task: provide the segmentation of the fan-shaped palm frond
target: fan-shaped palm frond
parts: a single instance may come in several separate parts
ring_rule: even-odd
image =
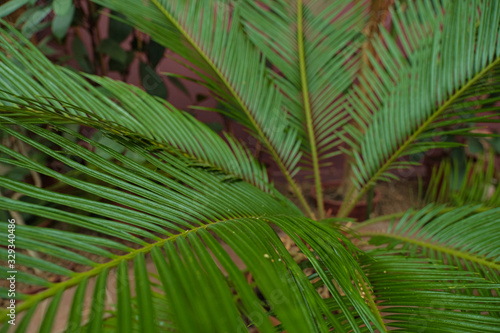
[[[297,129],[292,125],[287,113],[283,109],[281,94],[267,75],[265,60],[245,34],[241,19],[241,9],[239,5],[230,1],[200,0],[184,0],[176,1],[150,0],[141,3],[131,0],[96,0],[96,2],[124,14],[129,22],[152,37],[157,42],[167,47],[189,62],[188,66],[215,95],[224,106],[229,115],[243,124],[262,142],[276,162],[306,209],[309,209],[300,190],[292,178],[298,171],[298,163],[301,157],[300,142],[297,136]]]
[[[115,309],[119,331],[126,332],[132,328],[131,299],[135,289],[140,328],[143,332],[161,331],[155,318],[152,289],[145,261],[151,256],[162,288],[172,309],[171,322],[179,331],[230,332],[245,330],[244,315],[252,319],[254,325],[264,331],[274,331],[266,311],[238,268],[218,240],[222,240],[243,260],[276,317],[289,332],[328,331],[328,326],[343,328],[336,315],[331,313],[306,276],[288,253],[271,224],[287,233],[309,259],[346,315],[351,329],[358,331],[358,324],[342,301],[341,291],[354,305],[357,313],[368,326],[373,316],[361,297],[359,289],[351,281],[360,281],[360,269],[352,255],[353,247],[340,233],[303,217],[300,211],[283,197],[276,198],[245,182],[225,182],[223,174],[190,165],[188,160],[180,155],[150,150],[126,140],[121,141],[163,172],[161,174],[139,164],[115,151],[62,126],[58,129],[105,151],[114,158],[115,162],[107,160],[61,136],[42,128],[2,116],[0,129],[42,152],[91,178],[87,181],[59,173],[4,146],[0,146],[0,151],[7,156],[0,162],[30,169],[110,202],[57,193],[0,176],[0,187],[17,191],[34,200],[29,202],[0,197],[2,207],[51,219],[98,232],[97,236],[30,226],[16,225],[16,250],[27,249],[43,253],[49,258],[60,258],[86,267],[82,273],[70,271],[48,259],[21,257],[17,263],[66,276],[63,282],[53,283],[30,273],[18,272],[17,281],[47,288],[36,295],[17,294],[24,301],[16,307],[19,314],[27,310],[26,323],[37,305],[46,299],[52,299],[39,330],[50,330],[64,291],[77,286],[67,325],[87,325],[89,331],[96,332],[102,330],[106,308],[105,293],[111,275],[116,270],[117,301]],[[91,311],[88,318],[82,316],[82,302],[89,280],[96,277]],[[11,128],[4,123],[15,124],[61,147],[61,151],[54,151],[38,141]],[[130,280],[127,262],[133,263],[135,283]],[[7,245],[6,226],[3,222],[1,245]],[[92,163],[93,167],[75,161],[74,156]],[[67,208],[78,208],[82,213],[71,212]],[[7,319],[5,311],[1,315],[3,322]],[[239,296],[241,307],[233,298]],[[190,313],[198,314],[194,322]]]
[[[451,147],[457,143],[441,141],[431,141],[427,139],[442,134],[466,134],[468,129],[449,127],[455,124],[491,121],[499,121],[495,114],[477,115],[480,106],[499,99],[495,97],[483,99],[478,97],[490,94],[497,95],[500,86],[498,78],[500,59],[498,36],[500,13],[500,3],[470,0],[457,2],[451,1],[419,1],[396,5],[393,15],[394,35],[381,26],[381,37],[373,42],[379,61],[371,54],[371,61],[374,71],[366,71],[359,88],[350,95],[350,102],[354,110],[353,116],[358,120],[359,128],[352,126],[347,129],[352,138],[355,184],[360,191],[356,196],[360,198],[376,181],[397,178],[390,170],[410,167],[413,163],[400,160],[403,156],[439,147]],[[349,197],[339,215],[346,215],[355,200]],[[363,89],[368,93],[362,94],[359,89]]]
[[[0,47],[5,51],[0,56],[0,68],[4,74],[0,75],[1,102],[4,106],[21,105],[27,110],[44,106],[44,110],[72,115],[89,116],[114,122],[129,133],[149,139],[154,139],[160,143],[182,151],[196,163],[225,172],[230,175],[243,179],[260,188],[269,191],[269,182],[264,168],[256,162],[248,150],[231,136],[225,135],[226,142],[204,124],[196,120],[190,114],[178,110],[168,103],[153,97],[133,86],[106,78],[89,75],[86,77],[102,87],[100,91],[79,75],[68,69],[53,65],[40,52],[15,30],[10,28],[0,36]],[[34,113],[29,116],[35,119],[42,116]]]

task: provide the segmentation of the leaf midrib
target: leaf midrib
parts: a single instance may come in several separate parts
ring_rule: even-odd
[[[98,275],[105,270],[117,267],[121,262],[134,260],[133,259],[141,253],[146,254],[152,251],[153,247],[160,247],[166,243],[174,241],[179,237],[187,237],[190,233],[198,231],[202,229],[206,229],[216,224],[244,219],[258,219],[262,216],[242,216],[234,218],[218,220],[186,231],[182,233],[174,235],[156,242],[152,243],[121,256],[118,256],[114,259],[108,262],[98,265],[92,269],[81,273],[65,281],[55,284],[44,291],[27,298],[23,303],[16,307],[16,312],[19,313],[28,309],[35,305],[39,302],[53,296],[62,290],[66,290],[77,285],[86,279],[94,277]],[[7,316],[8,310],[4,310],[0,312],[0,323],[5,322],[8,318]]]
[[[418,240],[411,238],[384,232],[365,232],[358,235],[361,237],[366,237],[364,236],[373,237],[380,236],[387,237],[399,240],[408,243],[414,244],[418,246],[423,247],[443,253],[449,254],[455,257],[457,257],[495,270],[500,271],[500,264],[487,260],[487,259],[458,250],[438,245],[434,243]]]
[[[297,0],[297,39],[299,58],[299,63],[301,83],[301,88],[303,97],[304,111],[306,118],[306,125],[311,151],[311,155],[313,166],[316,191],[318,212],[318,219],[324,219],[324,210],[323,195],[317,148],[316,139],[312,117],[311,102],[310,102],[307,77],[305,57],[303,21],[303,5],[302,0]]]

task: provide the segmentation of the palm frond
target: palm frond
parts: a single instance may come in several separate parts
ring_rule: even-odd
[[[128,322],[119,316],[127,313],[117,310],[119,305],[109,311],[109,317],[104,320],[103,325],[103,332],[130,332],[139,333],[143,332],[140,327],[138,308],[138,297],[128,297],[122,304],[129,306],[126,302],[130,302],[130,314],[131,322]],[[152,291],[152,306],[157,319],[158,325],[165,332],[175,332],[175,326],[173,326],[171,321],[172,315],[171,307],[170,307],[164,294],[163,293]],[[150,278],[151,285],[161,291],[161,285],[157,283],[157,276]],[[126,265],[120,265],[118,269],[124,272],[120,274],[122,278],[126,276],[125,271]],[[125,324],[130,324],[131,326],[125,326]]]
[[[500,176],[499,172],[495,170],[494,156],[492,151],[488,157],[485,155],[481,155],[478,161],[470,160],[462,162],[455,159],[446,159],[441,162],[438,167],[433,169],[426,192],[423,200],[428,203],[439,203],[448,204],[455,207],[460,207],[465,205],[478,204],[488,207],[500,207],[500,187],[498,183]]]
[[[393,222],[387,231],[360,232],[360,236],[369,238],[370,244],[377,245],[376,249],[368,251],[367,256],[361,259],[361,264],[373,288],[373,295],[388,327],[401,331],[412,331],[418,329],[423,329],[433,332],[497,332],[500,321],[500,304],[497,296],[500,289],[500,257],[498,236],[500,235],[500,209],[494,209],[478,212],[478,206],[468,206],[443,212],[443,206],[430,205],[418,211],[409,210],[398,222]]]
[[[300,144],[295,127],[291,124],[288,114],[283,108],[281,95],[267,75],[265,60],[247,37],[241,21],[240,5],[229,1],[205,0],[186,0],[174,1],[152,0],[139,3],[132,0],[96,0],[94,1],[123,14],[129,22],[152,37],[156,41],[178,54],[189,63],[187,65],[215,95],[226,109],[229,115],[246,126],[257,139],[261,141],[274,159],[306,209],[309,210],[300,190],[292,178],[298,171],[298,163],[301,157]]]
[[[421,259],[409,257],[406,251],[382,249],[369,252],[367,256],[361,259],[361,263],[372,284],[373,294],[388,329],[392,331],[415,331],[424,330],[428,332],[497,332],[500,321],[499,313],[500,303],[495,294],[500,284],[494,284],[475,274],[463,271],[452,265],[443,264],[441,260],[427,259]]]
[[[391,170],[410,167],[413,163],[402,161],[401,157],[439,147],[454,147],[457,143],[427,140],[441,134],[464,134],[464,129],[451,127],[458,124],[491,121],[499,122],[496,114],[477,115],[482,105],[498,100],[500,61],[500,50],[498,40],[500,5],[496,2],[467,0],[469,1],[431,1],[399,2],[392,13],[395,36],[381,26],[381,38],[373,43],[380,62],[372,54],[371,63],[375,70],[364,75],[360,87],[349,98],[359,126],[348,127],[353,149],[355,184],[359,190],[358,199],[377,181],[398,178]],[[354,201],[349,198],[339,214],[344,216],[352,207]],[[363,103],[359,98],[369,96],[368,101]],[[367,91],[368,95],[360,93],[361,89]],[[490,93],[491,98],[480,98]]]
[[[254,159],[249,150],[229,135],[225,134],[224,139],[187,113],[176,109],[169,103],[153,97],[133,86],[107,78],[86,75],[94,84],[89,83],[80,75],[68,69],[53,65],[38,50],[16,31],[7,26],[0,36],[0,46],[5,52],[0,55],[0,68],[4,74],[0,76],[0,101],[4,112],[16,105],[24,107],[24,113],[34,121],[43,117],[42,112],[47,112],[54,119],[54,113],[92,117],[96,121],[108,120],[122,127],[121,136],[126,132],[149,139],[153,139],[171,148],[180,150],[192,159],[194,163],[221,170],[229,175],[243,179],[268,192],[271,188],[265,169]],[[26,112],[36,109],[41,112],[29,114]],[[90,125],[90,120],[86,125],[95,126],[95,122]],[[99,85],[99,90],[93,85]]]
[[[479,206],[467,206],[451,210],[443,214],[441,206],[430,205],[417,212],[408,211],[398,222],[393,222],[387,231],[361,233],[362,236],[369,236],[371,243],[378,245],[385,244],[388,250],[399,248],[410,257],[438,260],[443,264],[452,265],[461,270],[465,270],[479,274],[484,278],[493,282],[500,283],[500,229],[500,210],[497,208],[475,213]]]
[[[303,144],[309,153],[305,162],[312,164],[315,176],[320,216],[322,209],[321,177],[319,167],[321,162],[339,153],[333,150],[341,141],[337,133],[343,131],[342,127],[347,123],[348,117],[343,106],[345,99],[344,93],[352,84],[358,69],[359,51],[363,37],[361,30],[365,16],[360,5],[352,6],[352,1],[338,1],[331,3],[324,1],[307,2],[286,0],[278,1],[244,1],[243,13],[246,29],[252,41],[278,70],[279,74],[271,70],[277,85],[284,96],[284,106],[291,114],[301,136]]]
[[[252,274],[272,313],[288,332],[327,332],[330,325],[342,331],[346,324],[330,311],[305,274],[287,251],[271,224],[289,235],[316,269],[346,318],[348,330],[359,331],[359,324],[343,302],[343,297],[347,297],[365,324],[370,325],[374,318],[353,281],[363,280],[360,268],[352,254],[357,251],[340,232],[305,218],[299,210],[285,198],[272,196],[245,182],[227,182],[223,174],[194,166],[181,154],[150,150],[126,139],[121,142],[157,168],[157,172],[65,127],[53,124],[57,129],[87,142],[111,155],[114,161],[103,158],[66,138],[43,128],[1,116],[0,129],[25,143],[89,177],[88,181],[57,172],[5,146],[0,146],[1,162],[30,169],[93,195],[99,199],[90,199],[51,191],[0,176],[0,186],[33,198],[29,202],[0,197],[0,203],[4,209],[28,213],[94,231],[94,235],[16,224],[16,249],[43,252],[47,259],[21,257],[23,265],[66,275],[62,282],[54,283],[30,273],[18,272],[17,281],[40,286],[46,289],[34,295],[18,294],[17,313],[33,314],[38,305],[47,299],[51,301],[40,329],[50,330],[66,289],[77,287],[67,324],[75,328],[86,325],[89,331],[98,332],[102,330],[109,308],[105,300],[106,288],[117,273],[117,302],[115,310],[121,333],[132,326],[131,297],[135,294],[141,332],[161,331],[160,322],[155,321],[153,301],[154,287],[148,275],[146,263],[151,258],[158,274],[159,284],[172,311],[170,322],[177,330],[185,332],[234,332],[247,330],[243,317],[251,318],[254,325],[264,332],[274,332],[268,313],[219,240],[228,245],[245,264]],[[82,297],[95,278],[91,312],[88,318],[83,315]],[[41,142],[10,127],[7,123],[14,124],[60,147],[60,151],[54,151]],[[70,271],[53,262],[53,258],[65,259],[83,266],[82,272]],[[7,227],[3,222],[0,244],[5,245]],[[134,282],[130,279],[127,263],[133,263]],[[8,318],[4,310],[0,317],[3,322]],[[191,313],[197,313],[197,320],[193,320]]]

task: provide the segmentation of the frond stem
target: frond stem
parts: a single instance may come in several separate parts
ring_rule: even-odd
[[[358,230],[362,228],[379,222],[386,221],[403,217],[408,212],[406,211],[401,212],[380,216],[370,219],[360,223],[354,224],[351,228],[351,230]],[[445,207],[437,214],[443,214],[452,211],[458,207]],[[494,208],[492,207],[484,207],[480,207],[473,211],[476,213],[483,212]],[[417,211],[408,213],[411,216],[417,213]]]
[[[358,276],[360,283],[361,288],[364,293],[367,302],[373,313],[377,319],[378,322],[383,330],[383,332],[387,332],[387,329],[383,320],[380,314],[380,310],[377,307],[370,288],[366,285],[366,283],[358,271]]]
[[[396,235],[390,233],[380,232],[365,232],[365,233],[358,234],[362,237],[368,236],[371,237],[378,236],[389,237],[395,239],[400,240],[404,242],[414,244],[418,246],[427,248],[436,251],[452,255],[452,256],[485,266],[494,270],[500,271],[500,264],[490,261],[484,258],[469,254],[461,251],[448,248],[444,246],[440,246],[432,243],[418,240],[407,237]]]
[[[98,266],[88,271],[79,274],[68,280],[55,284],[44,291],[36,294],[30,297],[24,302],[17,306],[17,312],[19,313],[26,310],[43,300],[55,295],[60,291],[69,289],[71,287],[75,286],[86,278],[90,278],[96,276],[105,270],[116,267],[122,262],[131,260],[136,257],[140,253],[149,253],[156,246],[160,247],[167,242],[175,240],[178,236],[186,236],[190,233],[201,229],[205,229],[211,224],[207,224],[167,238],[130,252],[125,255],[116,258],[106,263],[98,265]],[[5,310],[0,313],[0,323],[7,319],[7,311]]]
[[[297,0],[297,37],[301,83],[306,121],[308,136],[311,149],[311,154],[313,166],[316,191],[317,200],[318,216],[319,220],[324,218],[324,213],[323,192],[319,164],[318,154],[316,144],[316,140],[313,125],[311,105],[309,95],[308,85],[306,71],[304,43],[303,16],[302,0]]]

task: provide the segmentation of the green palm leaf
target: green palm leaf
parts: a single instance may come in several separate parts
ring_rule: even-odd
[[[100,86],[99,90],[79,75],[68,69],[52,65],[39,51],[17,32],[7,26],[7,30],[0,35],[0,47],[6,51],[0,55],[0,68],[6,75],[0,76],[0,101],[3,110],[14,105],[22,105],[25,113],[31,109],[37,108],[41,111],[71,115],[90,116],[99,122],[103,119],[113,122],[122,127],[120,135],[129,133],[149,139],[153,139],[168,147],[180,150],[189,156],[195,163],[223,171],[232,176],[243,179],[266,191],[270,191],[269,180],[263,167],[255,161],[248,149],[229,135],[225,135],[226,142],[213,131],[187,113],[176,109],[171,104],[153,97],[133,86],[107,78],[89,75],[86,77]],[[34,121],[44,115],[31,113],[27,115]],[[87,124],[95,127],[95,122]]]
[[[216,96],[226,109],[229,115],[243,124],[262,142],[276,162],[309,214],[311,213],[300,190],[292,178],[298,171],[298,163],[301,157],[300,144],[296,128],[292,125],[287,113],[283,109],[281,94],[267,75],[265,60],[245,34],[240,15],[241,7],[235,3],[234,7],[229,1],[203,0],[183,0],[174,2],[158,0],[153,0],[139,3],[135,1],[97,0],[95,2],[124,14],[129,22],[152,37],[157,42],[167,47],[184,58],[186,64]]]
[[[370,256],[362,260],[363,267],[373,286],[373,295],[382,313],[383,318],[391,330],[412,332],[422,330],[429,332],[497,332],[500,321],[498,309],[500,305],[498,298],[492,295],[492,290],[498,290],[499,284],[493,284],[474,274],[462,271],[451,265],[444,265],[440,260],[407,258],[407,252],[381,250],[369,252]]]
[[[500,179],[500,174],[495,171],[494,155],[492,151],[488,157],[484,155],[480,157],[478,161],[468,160],[463,167],[458,159],[444,159],[432,172],[428,187],[425,192],[424,201],[428,203],[439,203],[448,204],[454,207],[460,207],[465,205],[480,204],[486,207],[500,207],[500,187],[497,180]]]
[[[352,6],[352,1],[338,1],[331,3],[324,1],[307,2],[287,0],[278,1],[244,1],[243,10],[247,32],[254,43],[278,70],[279,74],[271,71],[277,85],[284,96],[284,106],[291,114],[309,154],[306,156],[314,171],[320,215],[323,216],[320,164],[323,160],[341,153],[332,149],[341,142],[338,133],[343,131],[342,127],[349,120],[343,105],[345,101],[343,94],[352,84],[358,70],[359,50],[362,40],[361,28],[365,16],[360,6]]]
[[[223,174],[194,166],[183,155],[158,151],[152,152],[139,144],[125,140],[121,141],[157,168],[161,173],[139,164],[115,151],[64,127],[53,124],[60,130],[107,152],[115,161],[110,161],[51,131],[10,118],[2,117],[1,130],[88,176],[92,181],[81,180],[55,171],[4,146],[0,146],[0,150],[4,155],[0,162],[27,168],[103,199],[107,202],[54,192],[0,176],[0,187],[13,190],[32,198],[29,202],[0,197],[0,204],[6,209],[29,213],[98,232],[97,236],[32,226],[16,225],[16,248],[44,253],[48,259],[31,258],[22,263],[45,270],[60,272],[67,276],[61,283],[53,283],[29,273],[18,272],[18,281],[40,286],[46,289],[34,295],[19,294],[18,314],[36,307],[45,299],[51,299],[49,310],[41,328],[51,328],[65,290],[77,287],[69,319],[74,330],[84,324],[89,332],[100,332],[104,327],[109,308],[105,298],[107,288],[118,270],[116,317],[123,318],[132,314],[129,303],[133,294],[137,295],[139,330],[149,332],[162,331],[153,306],[154,285],[150,282],[146,263],[152,257],[162,290],[172,308],[171,323],[178,331],[234,332],[245,329],[244,315],[251,318],[253,324],[263,331],[274,332],[266,311],[240,271],[219,242],[218,238],[228,245],[245,263],[270,307],[273,314],[289,332],[328,331],[329,326],[359,331],[359,324],[342,300],[347,297],[366,325],[373,321],[373,316],[361,297],[359,288],[351,283],[360,279],[360,269],[352,255],[354,248],[339,232],[303,217],[300,211],[283,197],[274,197],[245,182],[226,182]],[[306,276],[287,251],[271,224],[285,232],[296,242],[329,287],[334,300],[346,315],[347,325],[329,310]],[[83,314],[82,298],[94,277],[93,306],[88,317]],[[38,140],[13,129],[7,123],[15,124],[60,147],[60,152],[50,149]],[[82,273],[68,271],[52,261],[56,257],[85,266]],[[133,262],[134,283],[128,272],[126,262]],[[5,245],[7,227],[3,227],[0,244]],[[83,159],[84,163],[74,161],[74,156]],[[313,253],[301,240],[311,245]],[[193,320],[191,313],[197,313],[197,320]],[[75,213],[72,208],[78,208],[80,213]],[[241,300],[235,303],[235,295]],[[0,316],[4,322],[5,312]]]
[[[373,295],[382,311],[388,326],[408,331],[424,328],[431,332],[497,332],[500,321],[500,304],[497,296],[500,286],[500,244],[498,240],[500,233],[500,209],[492,209],[477,213],[478,206],[456,208],[443,214],[442,206],[429,206],[419,211],[410,211],[397,222],[393,222],[387,231],[361,232],[361,237],[370,237],[369,242],[380,247],[367,252],[367,256],[361,259],[361,263],[373,287]]]
[[[499,283],[500,262],[499,241],[497,237],[500,233],[499,216],[499,209],[491,209],[483,212],[473,213],[479,206],[468,206],[457,208],[441,215],[442,207],[431,205],[415,213],[409,212],[397,223],[393,223],[387,231],[381,232],[371,232],[362,234],[372,237],[371,242],[378,244],[388,243],[387,248],[391,249],[403,244],[403,250],[411,256],[437,259],[444,263],[460,267],[464,266],[467,270],[481,274],[485,278]]]
[[[434,148],[456,146],[456,143],[427,140],[441,134],[464,134],[464,128],[449,129],[453,124],[498,121],[498,117],[491,119],[496,114],[476,115],[478,107],[499,98],[494,97],[483,100],[478,97],[488,94],[496,94],[499,88],[498,79],[500,56],[498,45],[498,34],[500,15],[500,4],[478,1],[417,1],[407,5],[397,4],[393,13],[396,36],[392,36],[385,28],[381,26],[381,38],[373,43],[380,62],[371,54],[371,63],[375,70],[365,74],[360,87],[351,94],[350,102],[356,113],[352,115],[358,120],[359,128],[352,126],[347,129],[352,139],[354,164],[353,169],[355,176],[354,183],[359,190],[355,198],[360,198],[376,181],[397,178],[390,170],[411,167],[414,163],[398,160],[404,156]],[[349,198],[340,212],[340,216],[347,214],[355,201]]]

